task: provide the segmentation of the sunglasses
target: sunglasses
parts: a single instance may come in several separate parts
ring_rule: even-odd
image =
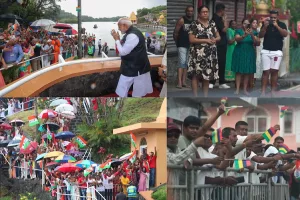
[[[205,135],[203,136],[209,139],[212,140],[212,136],[210,135]]]
[[[177,140],[179,138],[180,134],[176,133],[168,133],[167,136],[169,138],[175,137]]]

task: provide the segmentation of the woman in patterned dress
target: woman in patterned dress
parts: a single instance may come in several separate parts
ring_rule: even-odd
[[[189,36],[189,40],[191,44],[189,52],[188,71],[188,76],[192,81],[192,88],[194,96],[199,95],[197,90],[199,81],[202,80],[202,89],[205,97],[208,97],[209,81],[218,79],[218,68],[217,51],[216,42],[221,39],[216,27],[215,22],[209,19],[209,10],[207,6],[202,6],[198,8],[198,19],[191,23],[190,27]]]

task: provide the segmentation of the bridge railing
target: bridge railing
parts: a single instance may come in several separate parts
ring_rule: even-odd
[[[290,199],[289,194],[289,186],[285,182],[281,176],[280,179],[280,183],[273,183],[271,176],[270,178],[271,171],[263,170],[255,170],[251,173],[246,169],[243,171],[247,174],[240,174],[240,176],[248,177],[248,182],[238,184],[234,186],[225,186],[206,184],[198,184],[197,179],[205,177],[200,177],[197,173],[201,172],[205,176],[205,172],[211,172],[212,174],[220,172],[210,167],[194,167],[188,171],[182,166],[168,164],[168,183],[167,188],[168,200],[212,200],[282,200],[286,200]],[[253,180],[253,175],[261,174],[261,176],[265,176],[267,181],[263,183],[258,182]],[[231,172],[236,172],[236,169],[227,168],[220,176],[226,177],[229,176]]]
[[[99,62],[100,64],[104,64],[104,62],[110,61],[114,61],[121,60],[121,58],[120,57],[104,58],[96,58],[75,60],[67,62],[64,61],[61,55],[60,54],[61,63],[50,66],[39,70],[26,76],[19,80],[0,90],[0,97],[2,97],[6,94],[14,90],[22,85],[27,82],[31,80],[52,70],[59,69],[59,71],[62,71],[64,67],[66,67],[78,64],[87,63],[92,63]],[[147,57],[151,58],[158,57],[162,57],[162,55],[150,55]]]

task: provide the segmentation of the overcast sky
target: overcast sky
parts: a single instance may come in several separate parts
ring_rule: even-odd
[[[149,8],[161,5],[166,5],[166,0],[82,0],[82,13],[83,15],[87,15],[95,18],[104,17],[125,16],[129,16],[133,10],[136,14],[137,9],[145,8]],[[76,8],[77,4],[77,0],[60,0],[62,1],[57,3],[61,6],[61,9],[74,14],[77,15]]]

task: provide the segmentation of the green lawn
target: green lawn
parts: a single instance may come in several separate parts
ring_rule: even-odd
[[[151,122],[155,121],[158,116],[160,109],[161,106],[164,99],[162,98],[127,98],[124,103],[123,109],[121,115],[121,124],[124,126],[130,125],[141,122]]]
[[[1,197],[0,200],[12,200],[12,197]]]

